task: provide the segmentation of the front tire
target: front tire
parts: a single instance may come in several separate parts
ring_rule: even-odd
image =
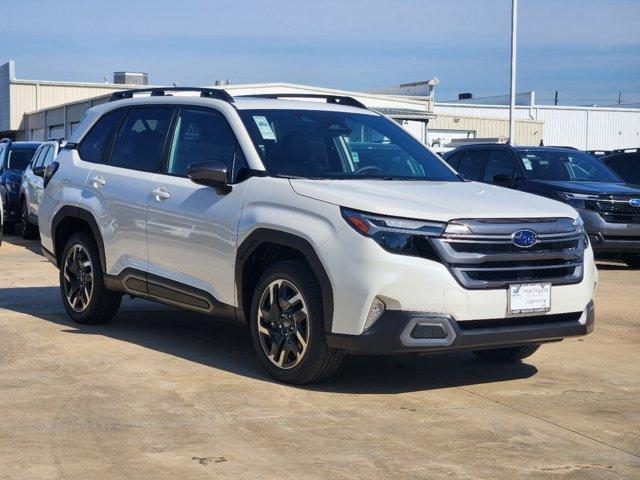
[[[532,344],[527,345],[494,349],[479,350],[472,352],[477,356],[483,359],[495,362],[506,363],[517,362],[534,354],[539,349],[540,345]]]
[[[251,332],[254,348],[262,365],[272,377],[281,382],[298,385],[316,383],[327,379],[337,371],[345,355],[344,351],[331,348],[326,343],[321,289],[312,271],[304,263],[293,261],[283,261],[272,265],[266,270],[258,282],[252,299],[250,318]]]
[[[71,236],[65,245],[61,259],[60,270],[60,290],[63,303],[68,314],[75,322],[83,324],[103,324],[112,319],[118,311],[121,301],[122,295],[106,289],[103,280],[103,273],[97,248],[92,237],[85,232],[80,232]]]
[[[38,229],[36,226],[29,222],[28,208],[26,202],[23,200],[21,203],[21,219],[18,225],[18,230],[23,238],[28,240],[37,238],[38,234]]]

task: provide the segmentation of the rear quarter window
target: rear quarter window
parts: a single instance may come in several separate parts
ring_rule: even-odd
[[[80,158],[84,161],[94,163],[104,163],[108,154],[105,148],[109,145],[115,130],[120,123],[127,109],[122,109],[109,112],[102,116],[94,125],[81,141],[78,150]]]

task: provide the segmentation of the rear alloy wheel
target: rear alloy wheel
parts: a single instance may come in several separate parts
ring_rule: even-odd
[[[103,273],[97,248],[92,237],[87,232],[80,232],[71,236],[67,242],[63,251],[60,267],[60,292],[66,311],[74,321],[84,324],[100,324],[105,323],[112,319],[118,311],[122,297],[120,293],[107,290],[103,281]]]
[[[21,204],[21,219],[18,228],[20,233],[24,239],[34,239],[38,236],[38,231],[37,227],[29,222],[28,208],[26,203],[24,200]]]
[[[332,348],[327,345],[325,336],[321,289],[313,273],[305,263],[294,261],[283,261],[272,265],[266,270],[258,282],[253,297],[250,322],[254,348],[263,366],[276,380],[292,384],[308,384],[322,381],[335,373],[345,355],[344,351]]]
[[[479,350],[472,352],[477,356],[483,359],[496,362],[507,363],[519,361],[532,355],[539,349],[540,345],[534,344],[529,344],[527,345],[494,349]]]

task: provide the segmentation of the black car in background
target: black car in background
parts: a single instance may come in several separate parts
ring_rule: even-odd
[[[20,221],[21,212],[20,205],[20,191],[23,172],[31,160],[40,143],[38,142],[32,142],[12,141],[8,139],[4,139],[0,141],[0,195],[2,200],[4,211],[4,225],[5,231],[10,232],[13,230],[15,224]]]
[[[601,161],[593,156],[578,150],[559,147],[521,147],[502,144],[478,144],[460,147],[443,155],[445,160],[467,180],[484,182],[519,190],[555,199],[569,204],[578,210],[584,222],[594,250],[600,257],[619,256],[630,266],[640,269],[640,185],[627,183]]]
[[[640,148],[635,148],[633,149],[615,150],[608,155],[600,158],[605,164],[619,175],[625,182],[640,185]]]

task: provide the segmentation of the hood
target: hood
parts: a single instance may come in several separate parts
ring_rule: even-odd
[[[509,189],[476,182],[389,181],[379,180],[314,180],[290,179],[293,190],[300,195],[333,204],[358,210],[385,215],[447,222],[454,219],[483,218],[525,218],[562,217],[577,218],[578,214],[573,208],[557,201]]]
[[[550,190],[559,191],[564,191],[576,193],[595,194],[599,194],[603,195],[610,194],[621,194],[640,195],[640,186],[631,184],[599,182],[554,181],[530,180],[531,183],[546,187]]]

